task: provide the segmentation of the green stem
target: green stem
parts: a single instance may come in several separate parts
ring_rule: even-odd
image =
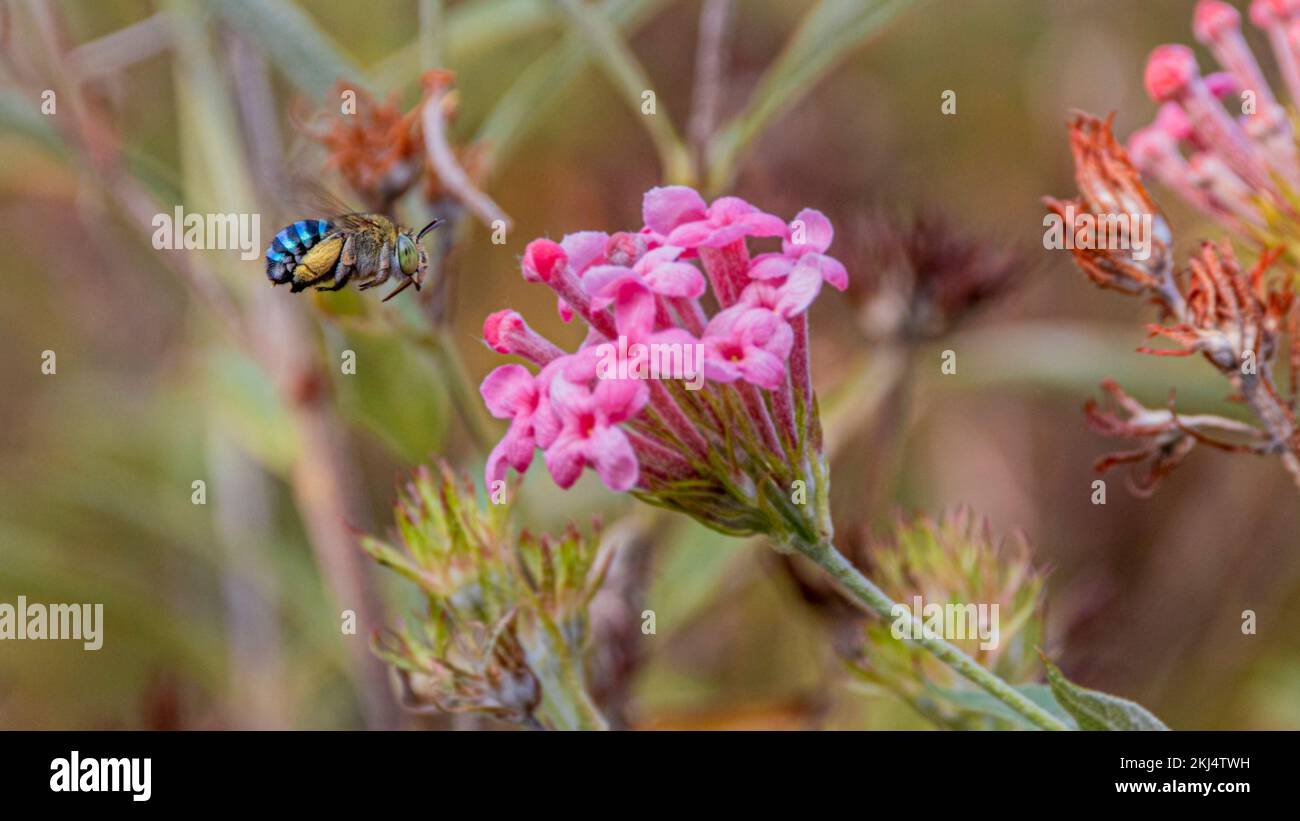
[[[717,195],[733,187],[743,156],[770,123],[791,109],[849,54],[877,33],[914,0],[821,0],[803,19],[795,33],[761,79],[743,111],[715,134],[708,151],[707,193]]]
[[[556,0],[573,27],[584,35],[595,50],[595,55],[611,82],[618,88],[627,103],[640,119],[659,154],[664,177],[668,182],[686,184],[694,182],[694,170],[690,155],[666,111],[659,113],[661,102],[656,100],[650,113],[644,112],[643,94],[653,91],[648,75],[617,30],[603,14],[593,12],[577,0]]]
[[[993,673],[985,669],[958,648],[941,639],[923,637],[925,632],[918,630],[920,637],[914,641],[940,660],[1002,702],[1036,726],[1045,730],[1069,730],[1066,725],[1027,698]],[[893,611],[896,604],[888,595],[863,575],[829,542],[823,541],[815,544],[796,542],[792,546],[802,554],[816,563],[870,610],[888,621],[895,618]]]
[[[553,623],[547,623],[537,632],[537,639],[527,651],[529,663],[541,684],[544,695],[542,710],[550,727],[557,730],[579,730],[600,731],[609,730],[608,722],[589,694],[580,654],[576,654],[564,640]]]

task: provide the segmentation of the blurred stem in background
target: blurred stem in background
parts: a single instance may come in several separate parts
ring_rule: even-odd
[[[694,184],[694,177],[689,153],[663,103],[656,95],[649,77],[630,49],[603,15],[592,13],[577,0],[555,0],[565,13],[577,33],[594,46],[599,64],[623,97],[626,104],[639,116],[659,155],[663,177],[666,183]]]
[[[707,172],[704,176],[707,195],[718,196],[732,188],[746,154],[769,125],[792,108],[847,56],[883,30],[899,13],[913,4],[914,0],[821,0],[803,19],[776,59],[763,75],[744,109],[726,123],[710,141],[704,161]]]

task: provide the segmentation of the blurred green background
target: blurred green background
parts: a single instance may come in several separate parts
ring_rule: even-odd
[[[129,176],[154,194],[164,210],[261,211],[263,244],[297,213],[267,197],[259,142],[232,146],[229,118],[243,66],[265,60],[285,175],[320,175],[324,156],[296,131],[294,113],[334,105],[327,46],[404,111],[418,101],[420,68],[443,64],[456,73],[455,143],[473,146],[487,131],[499,150],[482,185],[515,222],[504,246],[465,216],[443,270],[450,282],[445,331],[474,384],[502,359],[479,343],[483,316],[508,305],[569,348],[582,336],[555,316],[553,295],[520,280],[517,259],[531,237],[639,227],[641,193],[663,177],[644,124],[594,62],[581,58],[564,83],[540,72],[572,42],[565,16],[546,0],[469,0],[444,4],[439,37],[419,40],[434,4],[413,0],[299,1],[305,22],[277,17],[294,37],[256,23],[287,2],[6,2],[7,64],[0,100],[0,271],[0,599],[104,603],[105,646],[92,654],[73,641],[0,643],[0,728],[321,728],[412,725],[369,697],[362,663],[369,630],[409,612],[410,591],[375,572],[383,611],[353,636],[341,632],[339,609],[358,605],[331,590],[321,548],[317,472],[337,467],[349,527],[386,528],[396,482],[413,464],[440,454],[478,476],[483,458],[456,407],[446,351],[381,322],[364,328],[329,315],[358,309],[355,296],[330,303],[265,287],[261,261],[202,251],[248,316],[272,315],[273,340],[233,340],[163,255],[134,214],[102,189],[39,107],[42,72],[68,71],[77,49],[165,11],[176,23],[171,44],[109,43],[149,54],[87,81],[97,105],[110,113]],[[1002,533],[1023,530],[1048,568],[1048,647],[1075,681],[1140,701],[1175,728],[1300,728],[1300,558],[1295,491],[1270,460],[1197,451],[1149,500],[1133,499],[1109,476],[1107,505],[1092,505],[1092,460],[1115,445],[1084,430],[1079,406],[1108,375],[1154,405],[1176,385],[1181,406],[1233,414],[1215,374],[1198,363],[1139,356],[1148,308],[1094,289],[1063,254],[1043,251],[1041,195],[1074,193],[1064,124],[1070,108],[1116,113],[1121,136],[1155,114],[1140,85],[1145,54],[1160,42],[1191,42],[1191,0],[938,0],[905,4],[766,128],[743,158],[734,192],[787,218],[806,205],[825,211],[840,230],[832,250],[864,282],[861,214],[938,208],[968,235],[1023,254],[1015,289],[967,323],[908,352],[891,401],[839,407],[850,427],[833,466],[839,532],[887,531],[896,510],[935,512],[968,503]],[[657,612],[657,634],[641,636],[629,710],[635,725],[669,727],[924,727],[906,707],[843,676],[821,621],[773,554],[663,516],[652,519],[644,606]],[[701,2],[635,2],[624,36],[656,89],[659,112],[687,132]],[[719,116],[737,114],[813,3],[743,0],[735,4]],[[828,291],[813,311],[815,377],[824,398],[852,384],[877,351],[858,328],[850,299]],[[587,476],[576,491],[558,492],[538,465],[526,480],[519,518],[540,529],[599,512],[612,522],[632,508]],[[322,384],[284,388],[242,344],[310,361]],[[1185,251],[1218,231],[1156,188]],[[416,326],[427,318],[427,303],[395,301],[395,314]],[[941,350],[957,351],[958,374],[939,375]],[[357,375],[339,374],[341,350],[358,352]],[[49,18],[64,29],[49,42],[32,35]],[[1241,634],[1244,609],[1258,613],[1258,635]],[[41,374],[42,351],[57,352],[57,374]],[[190,503],[195,479],[207,482],[207,505]],[[957,115],[940,113],[943,91],[956,91]],[[530,97],[519,92],[529,75],[548,77]],[[286,408],[295,390],[322,398]],[[74,117],[66,94],[54,118]]]

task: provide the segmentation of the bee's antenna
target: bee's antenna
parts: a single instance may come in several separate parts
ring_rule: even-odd
[[[384,297],[380,302],[387,302],[401,292],[414,283],[418,291],[420,287],[419,284],[413,277],[408,277],[396,288]]]
[[[445,220],[439,219],[435,219],[432,221],[419,231],[416,237],[416,242],[418,243],[426,233],[440,225]]]

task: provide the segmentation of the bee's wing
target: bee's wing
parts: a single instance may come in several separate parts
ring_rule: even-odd
[[[366,230],[385,229],[385,225],[376,219],[376,215],[358,212],[335,214],[329,218],[336,230],[364,231]]]
[[[322,217],[332,217],[336,215],[349,215],[361,213],[355,204],[349,202],[331,189],[318,178],[293,176],[288,183],[288,193],[285,198],[286,204],[293,213],[315,215]]]

